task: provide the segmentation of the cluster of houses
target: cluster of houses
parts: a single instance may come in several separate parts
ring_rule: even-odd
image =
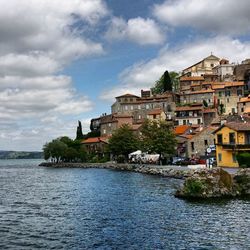
[[[141,95],[139,96],[127,93],[117,97],[111,108],[111,114],[103,114],[99,117],[91,120],[91,131],[100,131],[100,137],[88,138],[82,142],[89,153],[103,154],[109,138],[111,137],[113,132],[124,124],[129,124],[135,133],[140,134],[140,129],[145,119],[154,120],[164,120],[172,122],[178,144],[175,156],[191,158],[216,157],[218,166],[229,167],[238,167],[236,156],[238,151],[250,152],[250,97],[249,93],[250,87],[250,59],[245,60],[240,64],[234,64],[225,59],[221,59],[211,54],[211,55],[183,70],[179,78],[179,87],[174,91],[170,91],[160,94],[153,95],[150,90],[141,90]]]

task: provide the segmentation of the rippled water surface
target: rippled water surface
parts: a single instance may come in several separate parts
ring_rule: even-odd
[[[173,195],[176,186],[180,184],[179,180],[168,179],[127,172],[121,172],[108,170],[88,169],[61,169],[37,167],[38,161],[0,161],[0,249],[142,249],[250,249],[250,200],[237,200],[201,203],[195,202],[189,202],[177,199]]]

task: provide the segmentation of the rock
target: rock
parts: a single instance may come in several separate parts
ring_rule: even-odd
[[[246,195],[250,195],[250,169],[245,169],[240,170],[233,176],[226,171],[220,168],[216,168],[212,169],[208,169],[196,170],[193,175],[185,179],[184,185],[176,192],[176,197],[187,198],[201,198],[203,199],[208,198],[231,197],[237,197]]]

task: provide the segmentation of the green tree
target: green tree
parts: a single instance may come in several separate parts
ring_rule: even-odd
[[[179,86],[179,75],[178,73],[173,71],[168,74],[167,71],[160,77],[160,79],[156,81],[154,87],[150,89],[153,94],[160,94],[166,92],[164,91],[169,91],[174,90],[174,91],[178,90]]]
[[[44,154],[44,156],[46,160],[50,158],[51,158],[57,162],[57,163],[63,159],[65,152],[67,148],[67,145],[64,143],[59,140],[61,139],[55,139],[50,142],[45,144],[43,148]]]
[[[78,123],[76,135],[76,140],[79,140],[84,138],[84,136],[82,130],[82,126],[81,121],[78,121]]]
[[[141,130],[142,135],[141,136],[141,145],[144,151],[146,151],[150,153],[155,153],[160,154],[160,157],[164,157],[168,158],[175,154],[176,146],[176,141],[175,136],[172,129],[172,126],[168,123],[166,121],[146,120],[143,124]]]
[[[114,154],[116,156],[122,155],[127,159],[129,153],[130,153],[138,149],[138,138],[134,134],[131,127],[129,125],[125,124],[115,131],[109,141],[109,148],[110,152]]]

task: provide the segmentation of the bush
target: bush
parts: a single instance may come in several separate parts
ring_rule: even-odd
[[[123,155],[119,155],[117,158],[117,163],[125,163],[125,156]]]
[[[199,180],[193,179],[187,179],[185,183],[185,193],[187,193],[193,195],[201,194],[203,191],[205,187],[203,182]]]
[[[240,167],[243,168],[250,168],[250,153],[245,152],[243,153],[236,154],[238,155],[236,157]]]

